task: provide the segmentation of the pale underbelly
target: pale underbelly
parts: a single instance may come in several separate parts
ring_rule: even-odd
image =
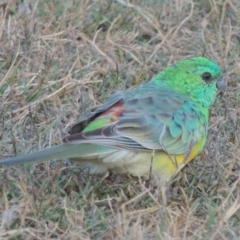
[[[83,162],[85,166],[89,168],[89,172],[93,174],[96,173],[102,173],[106,172],[110,170],[117,173],[122,174],[128,174],[141,177],[142,176],[147,177],[151,174],[158,177],[167,182],[174,174],[185,166],[187,162],[191,161],[192,156],[185,157],[184,155],[179,155],[175,156],[166,154],[164,151],[147,152],[134,151],[122,149],[114,149],[112,152],[89,158],[85,160],[81,159],[72,159],[70,160]]]

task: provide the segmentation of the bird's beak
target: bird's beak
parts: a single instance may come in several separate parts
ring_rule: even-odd
[[[222,77],[218,80],[217,85],[217,89],[218,87],[219,91],[224,92],[226,88],[226,82],[224,78]]]

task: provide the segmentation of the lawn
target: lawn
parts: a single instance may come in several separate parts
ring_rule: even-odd
[[[72,164],[65,160],[36,163],[0,168],[0,239],[72,239],[152,239],[175,240],[185,239],[204,240],[240,239],[240,13],[240,1],[236,0],[125,0],[38,0],[24,1],[10,0],[0,2],[0,159],[33,151],[58,144],[74,123],[93,108],[101,105],[108,96],[115,91],[127,89],[148,81],[161,70],[180,59],[195,56],[205,56],[217,62],[222,68],[228,85],[225,93],[219,95],[211,110],[208,140],[203,152],[167,184],[159,186],[140,179],[113,175],[105,176],[89,175],[87,170],[79,164]]]

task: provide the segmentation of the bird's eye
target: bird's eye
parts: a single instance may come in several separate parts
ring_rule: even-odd
[[[207,72],[206,72],[202,74],[202,79],[206,82],[207,82],[211,81],[212,77],[211,73]]]

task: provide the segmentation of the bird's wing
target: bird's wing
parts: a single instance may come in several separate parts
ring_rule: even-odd
[[[99,108],[90,114],[88,118],[78,124],[79,132],[73,130],[73,134],[64,138],[64,142],[75,144],[84,143],[94,143],[119,148],[123,148],[137,150],[163,150],[171,154],[184,154],[189,150],[189,146],[197,142],[206,137],[207,129],[207,117],[203,115],[197,105],[186,97],[169,89],[162,89],[155,86],[145,86],[123,92],[119,92],[114,95]],[[83,130],[83,126],[87,126]]]

